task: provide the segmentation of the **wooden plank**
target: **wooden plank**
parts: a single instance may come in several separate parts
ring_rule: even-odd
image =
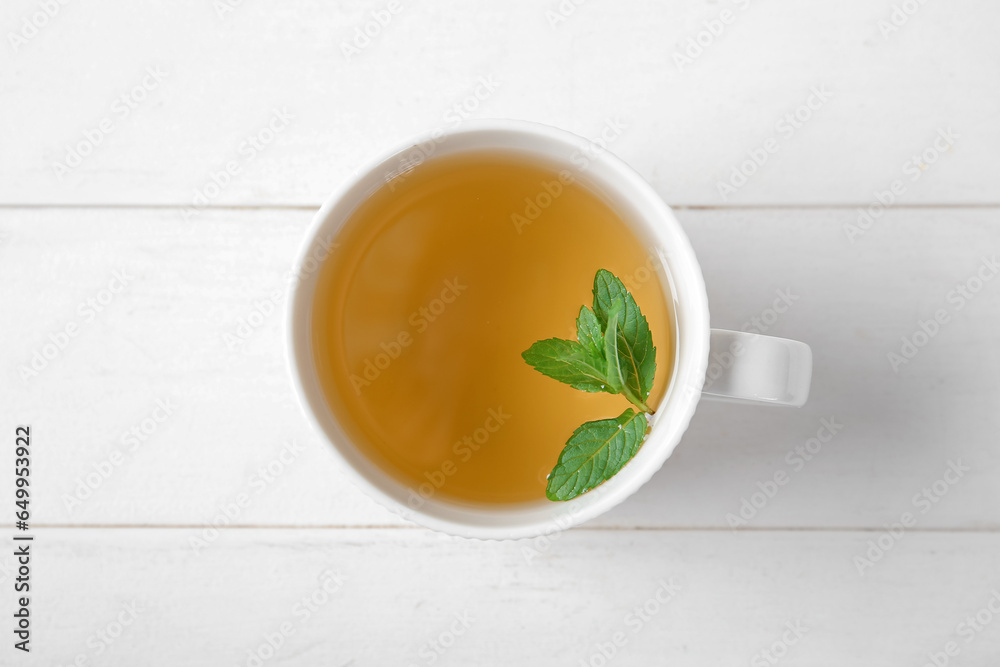
[[[82,655],[88,664],[254,665],[253,652],[267,664],[531,665],[768,664],[822,665],[860,663],[871,665],[923,664],[953,641],[958,652],[953,664],[988,665],[1000,650],[1000,564],[995,557],[1000,544],[997,534],[905,533],[876,565],[860,576],[852,560],[867,550],[872,532],[760,532],[734,537],[725,532],[573,530],[552,541],[496,543],[449,539],[421,530],[229,530],[209,548],[196,555],[187,546],[190,531],[165,529],[40,530],[33,545],[32,654],[17,657],[21,665],[69,666]],[[0,607],[11,613],[11,595],[3,595]],[[966,619],[978,616],[979,631]],[[281,645],[272,656],[268,641]],[[614,658],[601,663],[602,649]]]
[[[821,5],[784,0],[694,0],[682,3],[637,2],[624,11],[614,3],[588,3],[563,16],[556,1],[514,0],[500,10],[485,2],[397,3],[401,9],[358,55],[346,56],[343,49],[387,2],[319,3],[293,0],[277,11],[266,3],[240,2],[105,3],[63,6],[35,32],[30,26],[40,10],[35,0],[10,0],[0,10],[7,43],[0,53],[4,122],[0,128],[0,203],[146,203],[191,205],[199,192],[214,204],[319,203],[361,164],[417,133],[472,117],[520,117],[559,126],[591,138],[600,136],[609,123],[625,126],[609,147],[637,168],[674,205],[864,203],[897,179],[904,179],[906,203],[998,203],[994,147],[1000,144],[1000,91],[993,84],[1000,47],[992,32],[1000,7],[989,0],[925,3],[896,30],[886,31],[896,0],[849,0]],[[755,154],[768,158],[745,183],[723,198],[718,187]],[[936,157],[932,148],[939,129],[958,134],[952,150]],[[934,162],[923,171],[905,163],[926,149]],[[232,177],[216,192],[212,181],[233,161]],[[260,134],[259,150],[244,141]]]
[[[12,433],[15,423],[31,423],[35,432],[36,520],[48,524],[200,525],[219,521],[250,525],[388,525],[401,523],[348,484],[300,414],[286,374],[281,315],[266,312],[269,296],[282,287],[311,210],[216,210],[186,222],[175,209],[8,209],[0,211],[0,305],[9,324],[0,329],[5,381],[0,386],[0,433]],[[751,527],[881,528],[911,511],[920,528],[996,529],[1000,524],[1000,461],[996,447],[1000,367],[1000,281],[986,282],[972,298],[956,302],[956,285],[970,282],[1000,247],[996,208],[893,209],[851,244],[844,231],[858,216],[850,209],[766,210],[683,210],[679,213],[704,266],[714,326],[738,328],[756,316],[771,334],[806,340],[815,352],[815,376],[810,404],[798,411],[703,403],[674,458],[638,494],[593,524],[623,527],[729,527],[733,515]],[[950,320],[895,372],[886,355],[901,352],[901,338],[913,339],[940,308]],[[55,341],[71,322],[79,329],[35,377],[21,380],[19,370]],[[97,299],[119,269],[127,271],[127,285],[89,321],[85,300]],[[813,447],[826,419],[844,426],[814,454],[795,454],[796,448]],[[260,323],[236,346],[226,342],[256,310]],[[253,501],[228,519],[225,509],[243,492]],[[288,439],[298,443],[290,464],[275,464]],[[174,406],[164,422],[156,422],[158,399]],[[791,301],[784,314],[769,311],[784,292]],[[12,522],[11,507],[2,506],[0,520]],[[770,483],[779,471],[788,476],[780,487]],[[954,463],[968,471],[947,473]],[[262,477],[268,465],[279,474]]]

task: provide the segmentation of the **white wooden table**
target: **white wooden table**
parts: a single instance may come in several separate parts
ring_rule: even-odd
[[[991,265],[1000,255],[999,5],[992,0],[680,1],[339,2],[224,0],[163,3],[6,0],[0,11],[0,288],[0,431],[5,459],[0,463],[2,665],[808,665],[996,665],[1000,644],[1000,284]],[[609,148],[637,168],[677,211],[703,263],[715,326],[735,328],[758,316],[773,334],[810,342],[816,359],[811,401],[797,412],[703,403],[675,456],[636,496],[602,518],[553,538],[501,544],[451,539],[404,523],[349,486],[295,404],[285,366],[280,299],[272,301],[315,208],[358,165],[417,131],[460,122],[464,116],[534,119],[596,138],[609,123],[625,126]],[[32,652],[14,651],[13,448],[16,424],[32,426]],[[368,42],[353,39],[375,16],[387,21]],[[779,318],[767,311],[782,292],[794,301]],[[869,222],[858,211],[889,198],[895,200]],[[832,421],[835,437],[810,441]]]

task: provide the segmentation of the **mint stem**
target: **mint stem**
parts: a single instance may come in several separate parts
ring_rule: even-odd
[[[624,388],[622,393],[628,401],[645,413],[649,414],[653,414],[654,411],[643,401],[637,398],[628,388]]]

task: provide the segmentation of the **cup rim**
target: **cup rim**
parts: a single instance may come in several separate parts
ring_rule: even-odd
[[[314,429],[326,440],[349,480],[382,505],[402,518],[451,535],[482,539],[517,539],[551,533],[582,523],[611,509],[644,485],[672,454],[695,412],[707,370],[710,334],[707,293],[695,253],[671,209],[634,169],[604,148],[595,151],[595,143],[565,130],[524,120],[491,119],[468,121],[447,129],[436,128],[392,147],[357,170],[328,197],[313,218],[297,255],[293,280],[290,285],[286,311],[286,350],[291,377],[301,408]],[[522,505],[469,505],[430,497],[431,510],[409,507],[402,497],[406,489],[364,456],[340,427],[327,404],[315,376],[310,337],[312,300],[319,270],[303,270],[318,241],[334,237],[359,204],[369,195],[375,178],[383,185],[387,166],[400,165],[402,156],[417,147],[458,139],[473,140],[519,139],[538,145],[539,156],[543,145],[584,152],[591,161],[585,172],[610,189],[624,204],[639,210],[625,221],[647,240],[652,240],[669,275],[664,298],[673,300],[675,351],[673,374],[665,396],[652,417],[650,431],[636,456],[612,479],[568,502]],[[478,149],[460,147],[449,152],[447,146],[444,155]],[[507,144],[495,143],[492,148],[505,148]]]

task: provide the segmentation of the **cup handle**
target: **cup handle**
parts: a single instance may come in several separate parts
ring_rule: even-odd
[[[737,331],[711,329],[709,361],[702,395],[709,399],[728,402],[764,404],[797,407],[801,407],[808,398],[812,372],[812,354],[809,345],[798,341]]]

